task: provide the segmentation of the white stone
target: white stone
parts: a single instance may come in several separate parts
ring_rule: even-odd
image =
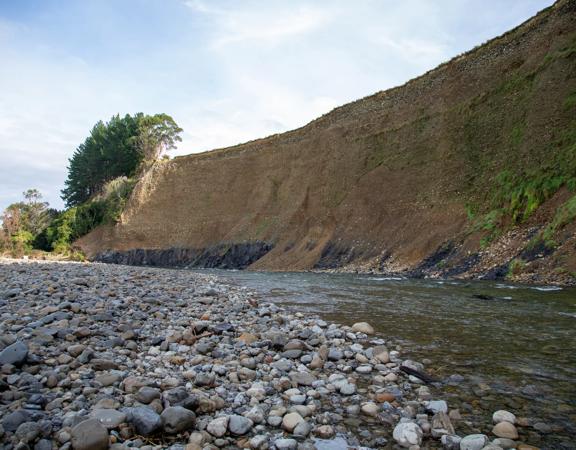
[[[372,372],[372,366],[368,365],[361,365],[356,368],[356,372],[358,373],[365,374]]]
[[[494,424],[496,424],[502,422],[508,422],[514,424],[516,423],[516,416],[512,413],[508,411],[504,410],[495,411],[492,417]]]
[[[355,323],[352,327],[353,332],[358,332],[370,335],[374,334],[374,329],[371,325],[366,322],[358,322],[360,323]]]
[[[422,429],[415,423],[411,422],[401,422],[394,427],[393,436],[394,440],[401,446],[407,448],[413,446],[418,446],[421,444],[423,435]]]
[[[257,435],[253,437],[252,437],[249,442],[251,450],[252,449],[263,449],[268,447],[268,437],[265,435]]]
[[[448,411],[448,406],[445,400],[433,400],[429,401],[426,407],[426,410],[434,414],[441,412],[447,413]]]
[[[341,384],[339,387],[339,392],[343,395],[352,395],[356,393],[356,387],[354,384],[346,382],[346,383]]]
[[[266,396],[266,392],[264,387],[259,383],[254,383],[246,392],[246,394],[250,397],[255,398],[258,400],[263,400]]]
[[[228,427],[229,418],[226,416],[223,417],[220,417],[213,420],[209,423],[206,429],[212,435],[216,437],[221,437],[225,435]]]
[[[303,417],[299,414],[295,412],[293,412],[285,415],[282,420],[282,427],[287,431],[291,433],[294,429],[299,423],[304,421]]]
[[[481,450],[489,443],[489,439],[486,435],[482,434],[475,434],[469,435],[464,437],[460,443],[460,450]]]
[[[361,412],[366,415],[369,416],[374,417],[378,414],[379,410],[379,406],[372,402],[366,402],[368,403],[364,403],[361,407]]]

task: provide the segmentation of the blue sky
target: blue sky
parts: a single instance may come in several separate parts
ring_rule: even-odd
[[[0,0],[0,210],[18,199],[26,188],[38,188],[53,207],[63,207],[59,195],[65,181],[67,160],[95,123],[118,113],[168,113],[184,128],[183,141],[172,156],[209,150],[296,128],[341,104],[402,83],[471,48],[514,27],[554,2],[550,0],[282,0]]]

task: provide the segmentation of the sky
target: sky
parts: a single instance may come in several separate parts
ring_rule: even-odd
[[[13,202],[21,200],[23,190],[37,187],[52,207],[63,208],[60,193],[66,179],[68,159],[98,120],[108,120],[112,115],[141,112],[170,114],[184,130],[180,145],[170,156],[194,153],[235,144],[299,127],[337,106],[405,82],[519,24],[554,2],[548,0],[131,0],[0,0],[0,211]]]

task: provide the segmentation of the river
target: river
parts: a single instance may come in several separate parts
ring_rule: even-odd
[[[519,417],[529,418],[530,427],[521,428],[526,441],[544,448],[576,448],[572,437],[576,435],[576,288],[526,286],[483,281],[418,280],[370,275],[306,273],[276,273],[210,270],[209,272],[256,292],[260,298],[280,304],[303,313],[314,313],[327,320],[349,325],[359,321],[369,322],[381,337],[387,339],[390,348],[401,350],[403,357],[425,362],[428,371],[444,381],[437,393],[447,400],[451,408],[458,408],[464,418],[456,426],[457,431],[465,432],[482,431],[490,435],[491,414],[498,409],[510,410]]]

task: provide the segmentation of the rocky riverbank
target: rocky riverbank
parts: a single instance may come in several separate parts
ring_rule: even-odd
[[[403,359],[391,341],[375,335],[369,323],[338,325],[257,301],[249,291],[224,284],[216,278],[185,271],[93,264],[1,261],[0,266],[0,438],[3,449],[63,449],[88,450],[132,448],[212,449],[223,448],[285,449],[396,448],[442,448],[467,450],[519,448],[534,448],[520,442],[515,424],[524,422],[505,410],[494,413],[492,436],[478,434],[458,437],[458,429],[471,430],[470,424],[460,424],[461,416],[442,399],[438,388],[421,363]]]

